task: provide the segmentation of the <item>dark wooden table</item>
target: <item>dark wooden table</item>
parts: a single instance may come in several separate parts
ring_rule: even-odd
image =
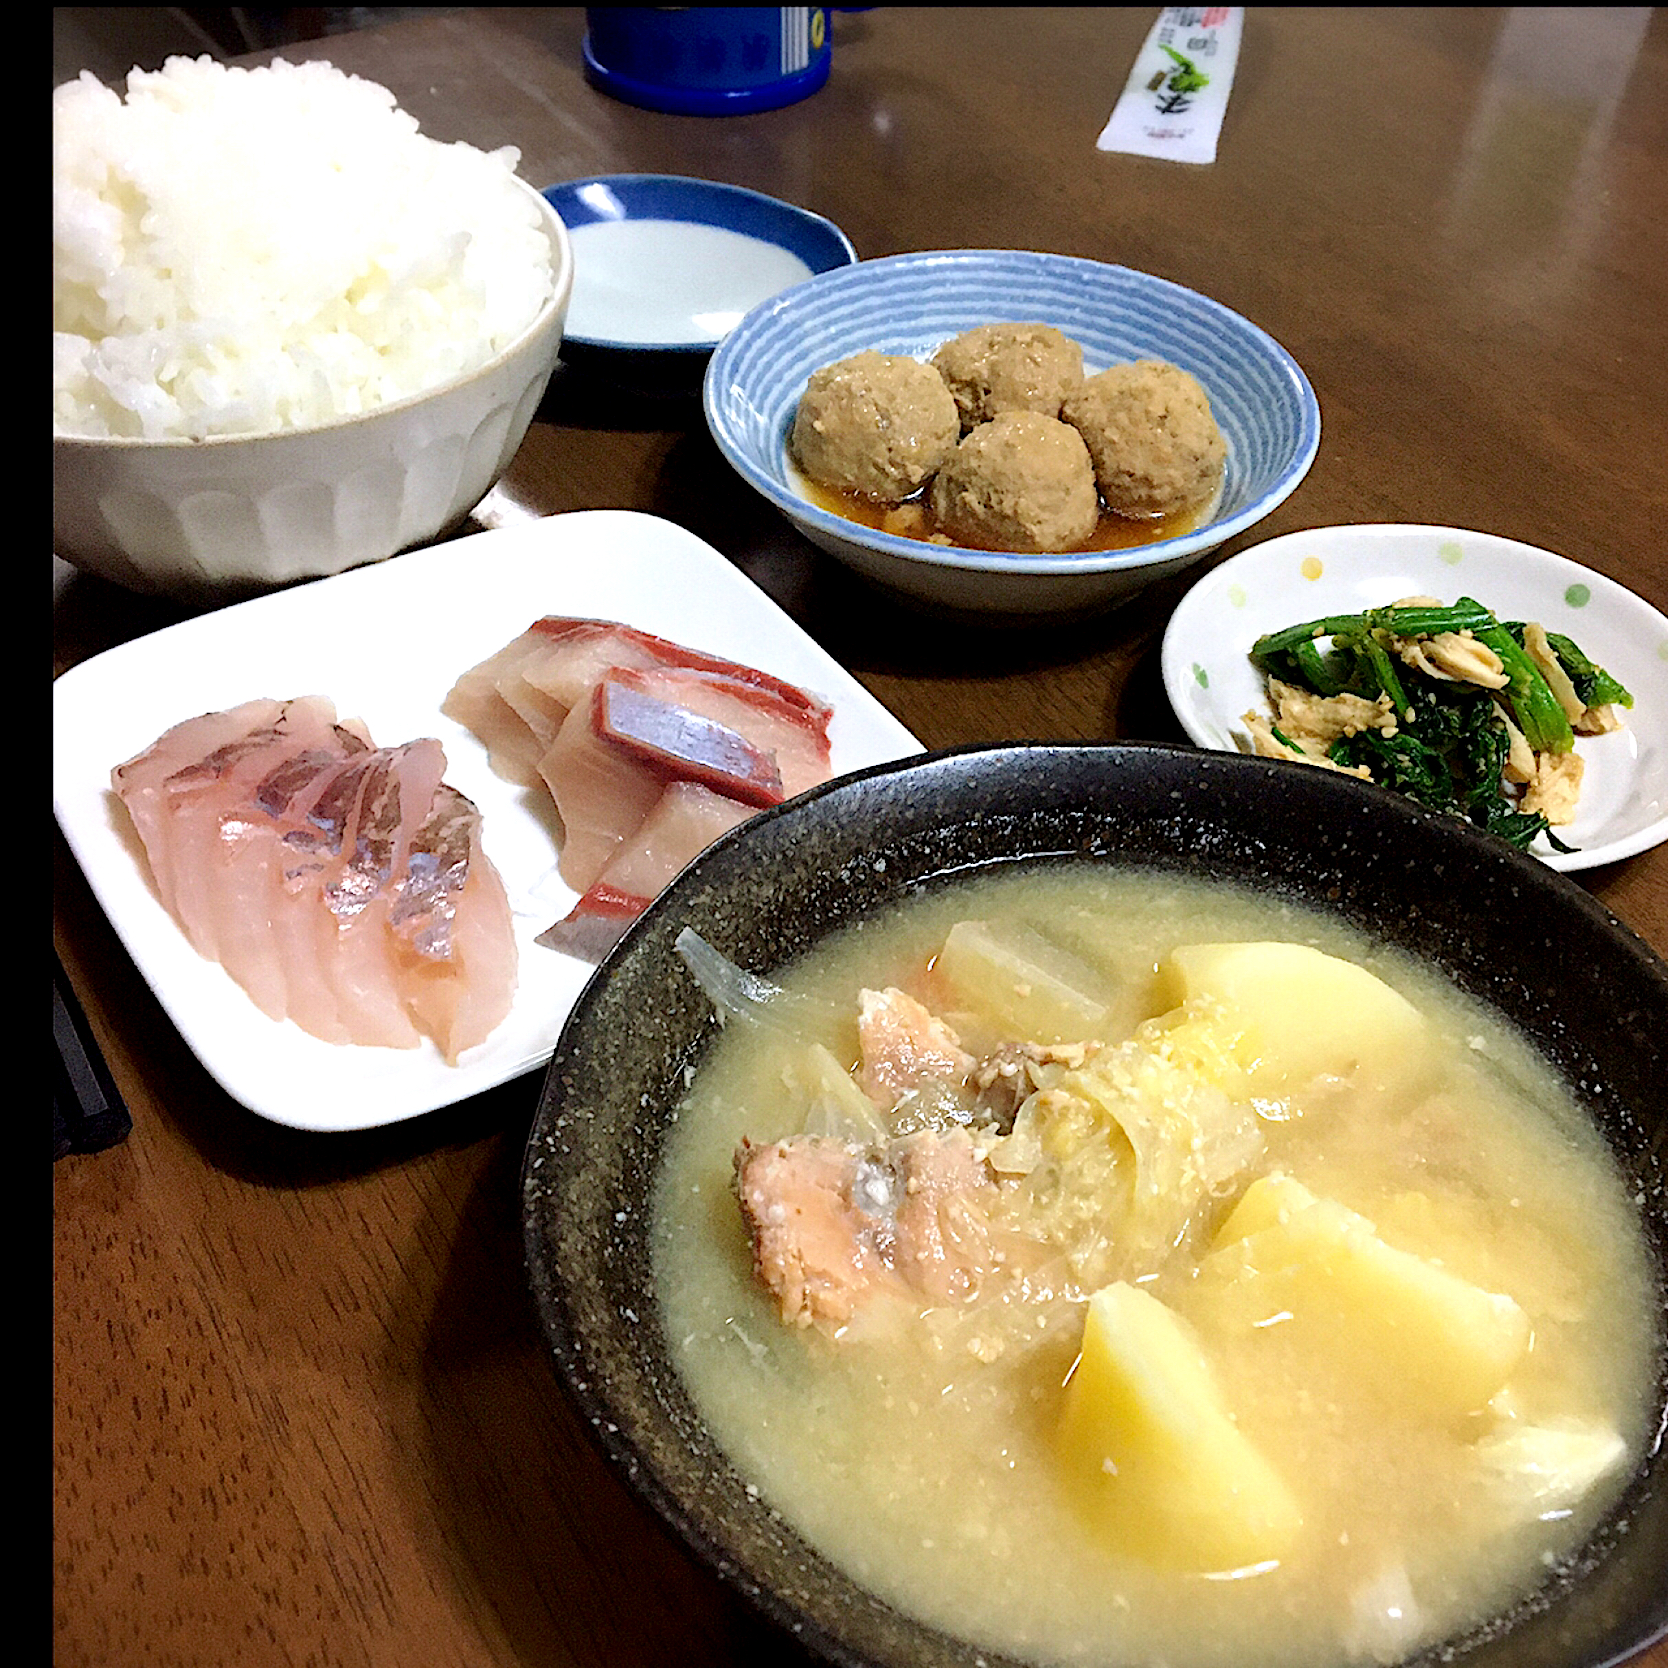
[[[823,92],[785,111],[716,121],[655,115],[608,100],[582,81],[578,10],[498,9],[431,15],[290,50],[384,82],[435,137],[517,147],[535,184],[607,171],[682,172],[759,188],[832,217],[866,257],[931,247],[1019,246],[1119,262],[1191,285],[1249,316],[1292,350],[1318,389],[1325,433],[1309,480],[1252,538],[1339,522],[1420,521],[1485,530],[1564,552],[1668,608],[1668,366],[1668,14],[1252,8],[1218,162],[1204,170],[1097,152],[1093,145],[1153,14],[1140,10],[880,9],[834,18],[833,74]],[[135,1118],[125,1145],[55,1165],[55,1655],[62,1664],[713,1664],[793,1655],[664,1537],[589,1448],[547,1369],[521,1271],[516,1169],[540,1084],[536,1075],[411,1123],[359,1135],[304,1136],[254,1118],[213,1085],[162,1014],[59,844],[54,907],[56,944]],[[735,560],[929,745],[1016,738],[1181,738],[1158,678],[1158,640],[1184,579],[1091,622],[993,634],[922,622],[817,553],[731,474],[708,439],[695,403],[606,398],[561,373],[501,492],[525,511],[629,506],[681,522]],[[54,670],[183,616],[180,609],[60,571],[54,590]],[[1668,951],[1668,847],[1579,878],[1625,922]]]

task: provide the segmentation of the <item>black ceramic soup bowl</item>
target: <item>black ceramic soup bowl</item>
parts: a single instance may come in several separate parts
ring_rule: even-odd
[[[685,1392],[661,1327],[651,1281],[651,1208],[664,1139],[687,1076],[717,1031],[712,1008],[672,946],[687,925],[744,968],[769,975],[834,928],[887,908],[908,894],[987,866],[1068,859],[1229,881],[1322,910],[1434,965],[1533,1038],[1604,1133],[1639,1199],[1661,1294],[1668,1289],[1668,966],[1574,883],[1468,827],[1344,775],[1233,755],[1142,745],[1061,745],[962,750],[879,767],[834,782],[734,830],[687,869],[623,939],[578,1001],[551,1063],[523,1169],[524,1233],[532,1287],[558,1373],[603,1448],[639,1496],[707,1566],[830,1663],[996,1666],[1012,1660],[924,1625],[863,1590],[746,1489]],[[1408,1660],[1492,1668],[1592,1668],[1616,1662],[1668,1631],[1668,1459],[1659,1438],[1618,1502],[1579,1551],[1509,1613]],[[1659,1349],[1657,1408],[1666,1382]]]

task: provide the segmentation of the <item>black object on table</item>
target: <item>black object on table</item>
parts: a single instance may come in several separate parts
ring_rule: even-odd
[[[71,1153],[99,1152],[125,1139],[131,1130],[131,1117],[115,1087],[90,1028],[56,957],[53,975],[53,1032],[56,1054],[53,1083],[53,1161]]]

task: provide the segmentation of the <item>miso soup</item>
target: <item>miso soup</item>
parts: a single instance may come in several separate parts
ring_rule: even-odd
[[[656,1271],[666,1333],[691,1395],[742,1475],[823,1554],[893,1605],[960,1637],[1037,1662],[1288,1668],[1392,1661],[1510,1606],[1579,1545],[1639,1462],[1660,1345],[1653,1278],[1632,1204],[1604,1142],[1527,1041],[1430,971],[1320,916],[1228,888],[1089,868],[1048,868],[974,879],[842,932],[781,974],[791,999],[768,1027],[732,1020],[700,1068],[673,1133],[656,1206]]]

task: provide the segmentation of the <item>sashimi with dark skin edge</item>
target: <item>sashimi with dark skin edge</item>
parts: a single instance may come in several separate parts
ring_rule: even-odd
[[[507,897],[479,842],[480,816],[473,804],[443,782],[444,752],[433,738],[377,749],[361,725],[337,722],[330,701],[312,696],[291,702],[260,701],[184,722],[112,773],[112,786],[134,819],[162,899],[200,953],[221,963],[270,1018],[287,1018],[324,1041],[412,1048],[429,1033],[449,1060],[484,1039],[508,1011],[515,987],[516,952]]]
[[[652,767],[703,785],[734,800],[761,807],[780,803],[784,797],[782,775],[773,756],[757,747],[737,730],[654,695],[627,671],[611,672],[596,688],[592,721],[600,736],[624,747]]]
[[[663,757],[651,763],[642,750],[610,740],[596,721],[595,691],[569,712],[554,742],[539,761],[539,770],[562,821],[563,839],[558,872],[577,892],[587,891],[640,828],[670,778],[702,781],[728,796],[758,804],[758,794],[745,795],[715,778],[706,764]],[[829,744],[822,729],[811,730],[804,705],[792,708],[773,691],[708,671],[685,667],[658,667],[646,670],[621,669],[603,674],[686,710],[734,729],[774,762],[782,781],[782,797],[788,797],[829,778]]]
[[[538,751],[548,747],[567,712],[588,698],[596,683],[612,669],[680,668],[730,679],[775,702],[807,726],[825,735],[832,709],[802,689],[754,668],[689,648],[615,622],[547,617],[459,677],[441,709],[481,737],[492,748],[494,768],[511,780],[531,782],[525,768],[532,762],[525,739],[514,734],[516,720],[532,732]]]
[[[783,782],[783,797],[792,797],[827,779],[830,773],[830,748],[826,721],[788,703],[771,691],[720,674],[695,668],[659,667],[614,673],[651,695],[735,730],[762,752],[774,757]]]

